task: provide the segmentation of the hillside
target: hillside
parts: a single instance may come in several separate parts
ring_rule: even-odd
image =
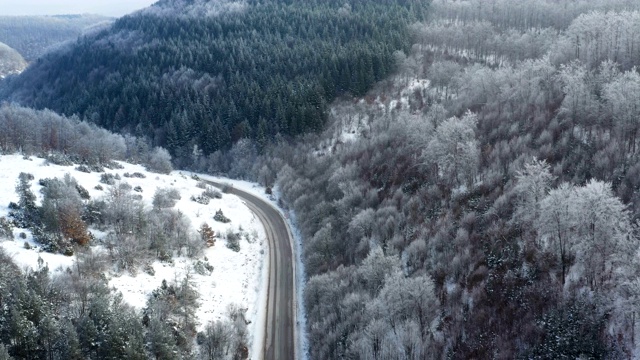
[[[4,93],[4,98],[37,108],[48,108],[67,115],[76,114],[111,130],[150,136],[155,144],[165,146],[172,154],[182,158],[190,157],[196,144],[205,155],[227,148],[241,138],[253,138],[262,146],[278,134],[291,136],[322,129],[326,119],[326,104],[343,93],[363,94],[372,84],[388,75],[394,69],[397,50],[407,50],[409,43],[408,25],[420,18],[423,3],[403,0],[354,1],[348,6],[342,1],[299,1],[269,0],[238,3],[230,1],[160,2],[148,9],[119,19],[109,29],[83,37],[76,45],[46,56],[23,73]]]
[[[141,166],[120,162],[110,169],[55,164],[46,159],[19,155],[2,155],[0,159],[0,183],[5,184],[0,194],[0,292],[4,307],[0,311],[0,351],[3,343],[15,358],[48,356],[67,359],[74,345],[64,342],[62,338],[79,338],[78,351],[84,358],[111,354],[117,358],[136,356],[144,358],[162,354],[173,358],[232,348],[233,352],[244,345],[256,358],[262,349],[267,274],[264,254],[268,251],[262,224],[236,196],[208,189],[199,181],[176,172],[169,174],[150,173]],[[43,230],[16,221],[16,206],[22,200],[13,185],[22,183],[26,180],[44,225]],[[46,293],[40,293],[31,285],[24,285],[35,304],[25,305],[20,293],[14,292],[20,280],[38,275],[40,281],[49,283]],[[56,238],[54,227],[59,227],[64,235],[77,234],[66,249],[44,240]],[[204,343],[215,326],[229,334],[210,351]],[[38,334],[13,328],[22,319],[26,320]],[[13,264],[25,272],[13,279],[4,278]],[[68,210],[75,205],[80,207],[81,218],[76,221]],[[87,327],[98,327],[100,334],[83,334]],[[44,347],[44,336],[50,337],[56,346]],[[88,241],[80,245],[81,231],[89,233]],[[126,349],[118,348],[120,340],[130,344]],[[199,331],[200,346],[195,346],[193,340]],[[145,346],[133,339],[138,336],[144,337]],[[90,344],[99,339],[103,343],[99,346]],[[207,223],[206,241],[202,228]],[[13,343],[8,339],[21,339],[21,343]],[[83,313],[83,305],[93,313]],[[128,332],[116,326],[128,327]]]
[[[0,42],[0,79],[12,74],[18,74],[26,68],[27,64],[26,62],[19,53],[10,47],[5,44]]]
[[[110,22],[111,18],[95,15],[69,15],[65,16],[0,16],[0,42],[3,42],[15,49],[29,62],[33,62],[40,57],[46,52],[65,42],[76,40],[81,34],[100,24]]]
[[[640,40],[636,35],[640,17],[639,3],[623,0],[559,2],[552,0],[465,0],[432,2],[429,20],[411,25],[413,45],[395,73],[364,96],[341,99],[331,104],[327,131],[267,148],[263,155],[231,151],[230,164],[210,156],[206,166],[272,184],[280,191],[282,202],[291,208],[302,238],[302,252],[307,278],[304,291],[310,359],[479,359],[640,358],[640,343],[637,338],[640,265],[640,157],[639,152]]]

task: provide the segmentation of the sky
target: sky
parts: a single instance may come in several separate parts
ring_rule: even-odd
[[[87,13],[118,17],[148,6],[158,0],[0,0],[0,15],[8,15],[12,16],[23,15],[49,15],[72,14],[85,14]]]

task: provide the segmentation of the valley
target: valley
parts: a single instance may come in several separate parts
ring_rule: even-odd
[[[640,5],[630,0],[451,0],[171,1],[162,0],[141,11],[116,19],[45,55],[0,84],[0,179],[6,190],[1,208],[0,297],[0,360],[11,358],[313,359],[390,360],[457,359],[640,358],[640,344],[637,340],[640,280],[640,105]]]

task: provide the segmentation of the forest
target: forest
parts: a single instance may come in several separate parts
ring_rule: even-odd
[[[208,114],[210,133],[225,140],[205,149],[205,143],[172,134],[189,134],[182,125],[198,118],[178,102],[166,107],[154,102],[153,111],[168,111],[144,124],[145,114],[123,107],[123,121],[84,87],[73,86],[73,107],[62,98],[55,109],[115,129],[135,133],[153,129],[148,145],[166,144],[175,156],[176,166],[209,173],[249,179],[274,188],[281,206],[290,210],[302,241],[302,257],[307,275],[303,293],[309,359],[557,359],[557,358],[632,359],[640,356],[636,337],[640,301],[640,158],[638,152],[640,77],[640,7],[634,0],[581,0],[561,3],[553,0],[434,0],[425,13],[411,2],[351,2],[350,6],[318,0],[303,8],[300,1],[226,3],[189,28],[167,2],[160,2],[153,10],[117,21],[113,29],[132,29],[138,23],[166,32],[174,43],[189,43],[189,32],[205,26],[208,34],[245,34],[217,39],[233,64],[209,64],[235,70],[207,72],[214,80],[198,81],[206,76],[194,65],[181,71],[160,60],[146,84],[157,86],[119,92],[124,102],[157,91],[173,101],[222,98],[199,107]],[[40,88],[77,80],[70,69],[92,53],[123,68],[104,77],[115,84],[127,78],[127,57],[145,53],[150,59],[156,45],[169,57],[171,46],[160,40],[147,42],[144,32],[103,32],[79,41],[73,56],[53,54],[49,60],[11,81],[16,98],[40,108],[51,93],[20,89],[19,82],[37,84],[36,76],[45,76]],[[308,48],[304,45],[323,29],[309,21],[306,41],[299,24],[316,16],[339,31],[362,36],[329,57],[346,67],[313,73],[325,62],[306,53],[310,48],[323,48],[323,40]],[[257,20],[271,10],[268,24],[282,24],[282,28],[264,28],[265,38],[296,33],[281,48],[270,43],[264,47],[283,51],[282,62],[260,68],[265,59],[244,49],[265,49],[254,43],[243,18]],[[262,109],[245,95],[270,91],[288,101],[279,119],[273,104]],[[365,54],[380,46],[386,56],[374,76],[364,76],[369,68]],[[283,89],[243,81],[244,73],[281,82]],[[319,96],[299,92],[292,78],[303,76]],[[83,76],[103,85],[96,88],[107,92],[107,80],[100,80],[105,67]],[[373,20],[388,16],[397,20],[386,28]],[[267,142],[260,135],[260,117],[267,123]],[[177,3],[196,13],[200,2]],[[207,55],[194,49],[181,62]],[[232,121],[226,104],[234,104],[238,118]],[[295,111],[317,112],[318,117],[295,114]],[[118,47],[141,49],[133,55]],[[207,127],[194,127],[202,137]],[[362,45],[362,52],[346,50]],[[334,81],[333,88],[319,81]]]
[[[283,206],[290,208],[301,235],[307,280],[304,291],[310,359],[466,359],[470,358],[529,359],[585,358],[627,359],[640,356],[636,336],[640,272],[638,220],[640,213],[638,135],[640,79],[638,72],[638,5],[627,1],[579,1],[560,4],[554,1],[444,1],[432,2],[428,19],[411,24],[412,45],[405,57],[398,56],[397,70],[362,97],[343,97],[330,106],[328,125],[323,133],[304,135],[294,142],[279,139],[261,154],[252,142],[239,142],[226,154],[214,154],[193,163],[194,168],[249,178],[278,188]]]
[[[244,6],[234,6],[235,2],[225,1],[213,14],[184,16],[193,5],[161,2],[144,11],[120,18],[109,29],[85,36],[68,49],[47,54],[9,85],[4,97],[38,109],[47,108],[69,116],[74,114],[113,131],[125,131],[138,136],[150,135],[154,145],[166,147],[172,155],[179,157],[191,154],[195,146],[206,155],[218,150],[228,150],[233,143],[244,138],[254,139],[261,147],[278,134],[289,136],[322,129],[326,121],[327,104],[342,93],[364,94],[369,87],[393,71],[394,51],[409,49],[408,24],[419,19],[420,4],[397,0],[380,2],[355,1],[350,4],[335,0],[309,2],[270,0],[249,2]],[[207,13],[207,2],[201,2],[202,13]]]

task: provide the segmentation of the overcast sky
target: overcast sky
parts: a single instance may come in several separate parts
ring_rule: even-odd
[[[158,0],[0,0],[0,15],[48,15],[71,14],[82,14],[87,13],[111,16],[121,16],[134,11],[148,6]]]

